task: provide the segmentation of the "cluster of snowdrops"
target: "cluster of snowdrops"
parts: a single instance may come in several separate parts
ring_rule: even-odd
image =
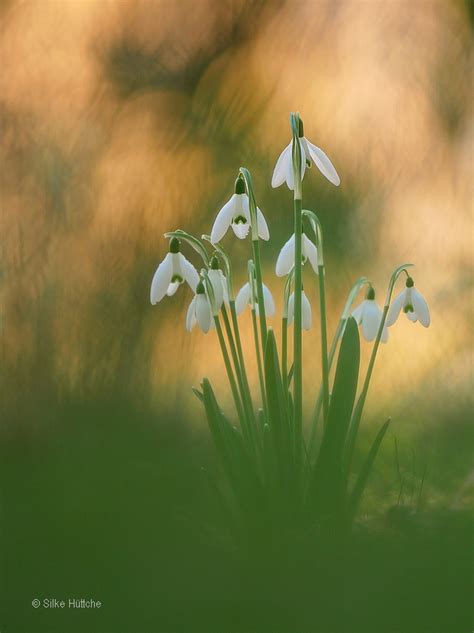
[[[353,472],[353,457],[360,424],[379,344],[388,340],[388,328],[393,326],[402,312],[412,321],[428,327],[430,322],[429,308],[407,271],[413,264],[401,264],[391,274],[383,309],[376,303],[374,288],[367,277],[358,278],[349,292],[331,344],[327,335],[323,230],[316,213],[303,207],[303,180],[312,163],[332,185],[338,186],[341,180],[326,153],[307,139],[298,113],[292,113],[289,120],[293,138],[277,159],[271,186],[277,187],[285,183],[293,193],[294,231],[281,249],[276,260],[276,276],[285,278],[280,347],[266,319],[275,314],[275,304],[271,292],[263,282],[260,254],[260,240],[268,241],[270,236],[266,220],[256,201],[250,172],[241,166],[231,197],[217,214],[210,234],[198,238],[180,229],[164,234],[169,240],[169,251],[155,272],[151,286],[151,303],[156,304],[166,296],[172,296],[185,281],[194,293],[186,315],[186,326],[189,331],[197,324],[206,333],[213,327],[217,334],[234,404],[231,419],[225,414],[208,379],[204,378],[194,393],[204,405],[209,426],[240,521],[230,520],[229,525],[244,525],[251,540],[263,535],[281,533],[284,523],[301,526],[306,520],[322,529],[342,531],[351,526],[380,445],[390,423],[390,418],[382,425],[358,473]],[[302,284],[302,267],[310,268],[318,282],[321,365],[321,385],[316,397],[310,427],[303,425],[303,365],[302,330],[313,327],[313,311]],[[221,242],[230,228],[238,239],[251,238],[252,255],[248,262],[248,280],[235,296],[232,278],[232,263]],[[260,396],[256,407],[254,390],[250,388],[237,317],[250,305]],[[365,340],[374,342],[365,377],[359,389],[360,346],[358,325]],[[198,271],[180,251],[183,241],[200,255],[204,266]],[[399,278],[404,275],[405,287],[392,302],[392,294]],[[288,343],[289,325],[294,329],[291,358]],[[364,287],[366,297],[354,308],[354,302]],[[338,349],[338,356],[333,380],[331,370]],[[310,230],[314,240],[304,231],[303,220]],[[211,488],[216,491],[220,482],[211,482]],[[239,423],[236,427],[232,420],[236,416]]]

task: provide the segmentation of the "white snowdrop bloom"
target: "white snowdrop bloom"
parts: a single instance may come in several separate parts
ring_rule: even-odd
[[[397,320],[400,313],[403,310],[409,320],[413,322],[419,321],[425,327],[429,327],[430,323],[430,313],[426,301],[414,286],[414,280],[409,276],[406,281],[406,287],[396,298],[392,303],[387,314],[387,326],[392,326]]]
[[[340,179],[335,168],[328,157],[322,149],[313,144],[304,136],[303,124],[300,118],[299,140],[301,151],[301,179],[303,180],[306,168],[310,168],[312,160],[323,175],[333,184],[337,186],[340,184]],[[272,179],[272,187],[276,188],[285,182],[290,190],[294,190],[293,161],[292,154],[293,139],[287,147],[283,150],[278,159],[275,167]]]
[[[191,331],[197,323],[203,332],[206,333],[214,326],[214,323],[210,304],[206,294],[203,282],[199,281],[196,288],[196,293],[188,308],[186,318],[186,330]]]
[[[245,191],[245,185],[242,178],[237,178],[235,186],[235,192],[218,213],[213,225],[211,233],[211,242],[214,244],[220,241],[225,235],[230,226],[235,234],[239,239],[243,239],[249,234],[251,221],[250,214],[249,199]],[[258,236],[264,240],[269,240],[269,230],[265,219],[261,210],[257,206],[257,220]]]
[[[371,341],[375,339],[377,335],[383,314],[382,311],[375,301],[375,292],[373,288],[369,288],[366,298],[353,310],[352,315],[356,321],[361,327],[362,333],[364,337],[367,341]],[[380,341],[386,343],[388,340],[389,334],[387,325],[384,325]]]
[[[176,238],[172,238],[170,242],[168,253],[158,267],[152,279],[150,294],[150,302],[154,305],[163,299],[165,295],[172,296],[183,282],[186,281],[194,292],[199,280],[199,275],[194,267],[184,256],[180,251],[180,241]]]
[[[310,303],[303,289],[301,294],[302,310],[302,328],[306,330],[311,329],[312,325],[312,311]],[[294,318],[294,305],[295,299],[294,292],[289,296],[288,307],[288,325],[292,325]]]
[[[217,257],[214,256],[211,260],[208,275],[214,292],[214,296],[217,308],[219,310],[224,302],[227,306],[229,304],[226,279],[225,276],[219,268],[219,263]]]
[[[276,264],[276,275],[280,277],[289,274],[294,265],[295,255],[295,234],[293,234],[288,241],[284,244],[278,256]],[[302,264],[309,260],[314,271],[318,274],[318,257],[316,245],[303,233],[302,236]]]
[[[241,314],[247,305],[251,305],[251,295],[250,284],[247,282],[238,292],[235,303],[236,311],[237,315]],[[265,316],[272,317],[275,313],[275,304],[271,293],[264,283],[262,284],[265,312]],[[259,313],[258,298],[256,284],[254,294],[256,302],[255,309],[257,316]]]

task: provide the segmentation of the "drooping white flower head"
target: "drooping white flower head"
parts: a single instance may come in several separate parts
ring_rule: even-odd
[[[293,234],[287,242],[283,246],[278,256],[276,264],[276,275],[280,277],[289,274],[294,265],[295,255],[295,234]],[[318,255],[316,246],[303,232],[302,237],[302,248],[303,264],[308,260],[309,260],[314,271],[318,274]]]
[[[225,276],[219,266],[218,258],[215,255],[211,260],[208,275],[210,281],[214,292],[214,297],[217,309],[219,311],[223,303],[229,306],[229,302],[226,279]]]
[[[176,238],[171,238],[168,253],[158,267],[153,277],[150,292],[150,300],[152,305],[154,305],[163,299],[165,295],[171,296],[175,294],[180,284],[186,281],[194,292],[199,280],[199,276],[193,265],[184,257],[180,251],[180,241]]]
[[[409,276],[406,281],[406,287],[396,298],[392,303],[389,309],[386,322],[389,327],[393,325],[397,319],[402,309],[408,319],[413,322],[419,321],[425,327],[429,327],[430,323],[430,313],[426,301],[414,286],[414,280]]]
[[[312,311],[310,303],[303,289],[301,294],[302,308],[302,328],[306,330],[311,329],[312,325]],[[289,298],[288,303],[288,325],[292,325],[294,318],[294,305],[295,299],[294,292],[292,292]]]
[[[247,305],[251,305],[251,291],[249,282],[247,282],[239,291],[236,298],[235,305],[237,315],[241,314]],[[262,284],[265,312],[265,316],[272,317],[275,313],[275,304],[271,293],[264,283]],[[253,293],[256,301],[255,308],[256,314],[259,315],[259,309],[256,285]]]
[[[211,243],[215,244],[221,240],[225,235],[230,226],[238,239],[243,239],[249,234],[251,221],[250,214],[249,199],[245,191],[245,184],[242,178],[238,177],[236,181],[234,194],[231,197],[220,210],[214,222],[211,233]],[[269,240],[269,232],[267,224],[261,211],[257,206],[257,222],[258,236],[264,240]]]
[[[323,150],[310,142],[304,135],[302,120],[300,118],[299,140],[301,151],[301,180],[303,180],[306,168],[310,168],[312,160],[323,175],[333,184],[337,187],[340,183],[340,179],[335,168],[328,157]],[[285,182],[290,190],[294,190],[294,183],[292,153],[293,139],[286,148],[283,150],[278,159],[275,167],[272,179],[272,187],[276,188]]]
[[[213,317],[209,300],[206,294],[203,282],[199,281],[196,288],[196,293],[188,308],[186,316],[186,330],[191,331],[197,323],[203,332],[207,333],[214,325]]]
[[[365,339],[370,342],[376,338],[382,318],[383,313],[375,300],[375,291],[371,286],[367,293],[366,299],[364,300],[353,310],[352,315],[356,321],[361,327],[362,333]],[[380,341],[386,343],[388,340],[389,334],[387,325],[384,325]]]

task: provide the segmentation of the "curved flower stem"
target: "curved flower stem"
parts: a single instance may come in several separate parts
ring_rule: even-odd
[[[252,306],[251,313],[255,347],[257,363],[259,380],[262,401],[262,405],[265,415],[265,419],[268,419],[267,412],[267,404],[266,397],[265,384],[263,376],[262,356],[261,354],[258,336],[258,329],[255,309]]]
[[[241,397],[241,398],[246,416],[246,423],[249,428],[249,433],[253,436],[255,441],[257,442],[254,431],[255,426],[253,418],[253,410],[246,387],[241,366],[239,361],[236,347],[229,319],[225,305],[222,305],[221,311],[233,362]]]
[[[315,449],[316,435],[320,414],[323,402],[323,386],[321,386],[316,403],[312,422],[308,448],[308,456],[311,458]],[[328,374],[329,374],[337,347],[337,344],[341,335],[344,330],[346,319],[341,318],[334,337],[331,346],[328,356]]]
[[[329,368],[327,348],[327,330],[326,311],[325,288],[325,269],[324,264],[318,265],[319,277],[320,320],[321,334],[322,380],[322,395],[323,417],[324,425],[326,425],[328,415],[329,403]],[[318,250],[322,248],[322,240],[319,246],[318,243]]]
[[[239,419],[242,423],[242,430],[248,442],[250,443],[249,431],[246,423],[247,419],[244,413],[238,390],[226,346],[225,341],[219,319],[217,315],[213,316],[224,362],[234,401]]]
[[[253,255],[255,263],[255,268],[257,287],[257,293],[259,308],[259,314],[260,332],[262,355],[265,353],[266,338],[267,334],[265,310],[263,291],[263,286],[261,268],[259,241],[258,239],[256,240],[252,240]]]
[[[301,199],[294,199],[294,222],[295,244],[295,259],[294,314],[294,391],[293,393],[294,399],[295,446],[299,455],[300,440],[302,425],[302,216],[301,212],[302,208],[302,203]]]
[[[345,453],[344,466],[346,481],[349,474],[359,426],[369,387],[373,369],[375,364],[376,357],[390,304],[392,294],[395,283],[402,272],[406,272],[405,268],[413,266],[410,264],[405,264],[400,266],[392,273],[387,292],[386,299],[379,327],[370,358],[365,378],[361,392],[354,410],[350,424]]]
[[[294,275],[294,343],[293,347],[294,373],[293,397],[294,401],[294,440],[296,464],[298,468],[302,457],[302,330],[302,181],[301,166],[304,159],[299,138],[300,123],[299,114],[290,114],[290,123],[292,131],[292,154],[294,189],[294,223],[295,245]]]
[[[282,378],[284,390],[284,395],[288,404],[288,391],[289,387],[288,372],[288,349],[287,351],[288,343],[288,314],[289,300],[292,286],[294,279],[294,268],[293,266],[287,277],[285,284],[283,306],[282,329]]]
[[[325,271],[322,227],[318,218],[314,212],[305,209],[303,213],[310,221],[316,237],[318,264],[320,315],[321,343],[321,351],[322,383],[320,397],[318,400],[318,406],[317,415],[319,418],[320,404],[322,401],[324,427],[326,425],[329,407],[329,375],[330,363],[328,359],[327,342],[327,321],[326,308],[325,285]],[[315,439],[316,427],[318,417],[313,422],[310,440],[309,452],[310,456]]]
[[[282,371],[282,377],[284,394],[286,399],[288,395],[288,378],[287,357],[288,319],[286,315],[282,319]]]
[[[257,289],[257,295],[259,306],[259,315],[262,355],[264,355],[267,335],[266,318],[263,292],[263,288],[260,253],[258,230],[257,211],[257,206],[253,189],[252,179],[250,173],[245,167],[241,167],[239,171],[244,180],[246,190],[249,200],[249,205],[251,229],[252,245],[253,256]]]
[[[229,301],[230,310],[237,351],[243,381],[249,403],[252,413],[252,418],[255,419],[255,415],[253,405],[251,393],[247,375],[240,334],[234,299]]]

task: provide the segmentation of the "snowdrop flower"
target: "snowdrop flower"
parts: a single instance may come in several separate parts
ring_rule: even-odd
[[[302,308],[302,325],[303,329],[307,330],[311,329],[312,325],[312,312],[310,303],[303,289],[301,294]],[[295,299],[294,292],[289,296],[288,307],[288,325],[292,325],[294,318],[294,303]]]
[[[239,177],[236,181],[234,194],[220,210],[214,222],[211,233],[211,243],[215,244],[221,240],[225,235],[230,226],[238,239],[244,239],[249,233],[251,220],[250,215],[249,199],[245,191],[245,184],[243,179]],[[267,224],[261,211],[257,206],[257,220],[258,236],[264,240],[269,240],[269,232]]]
[[[247,282],[238,292],[235,303],[236,311],[237,315],[241,314],[247,305],[251,305],[251,295],[250,284]],[[275,313],[275,304],[271,293],[264,283],[263,285],[262,283],[265,312],[266,316],[272,317]],[[254,295],[256,303],[255,305],[255,309],[257,316],[259,313],[258,300],[256,286],[255,288]]]
[[[199,275],[194,267],[180,252],[180,241],[176,238],[172,238],[170,242],[168,253],[157,269],[152,280],[150,295],[151,304],[154,305],[163,299],[165,295],[171,296],[175,294],[180,284],[186,281],[194,292],[199,280]]]
[[[406,281],[406,287],[397,297],[391,305],[387,315],[387,326],[392,326],[396,321],[402,309],[410,321],[415,322],[418,320],[424,327],[429,327],[430,323],[430,313],[426,301],[414,286],[414,280],[409,276]]]
[[[226,279],[223,273],[219,268],[219,263],[217,257],[213,256],[210,263],[210,267],[208,274],[214,292],[214,296],[217,309],[219,310],[224,302],[228,305],[229,303],[228,296]]]
[[[280,277],[289,274],[294,265],[295,255],[295,235],[294,233],[286,243],[285,243],[280,252],[276,264],[276,275]],[[302,248],[303,264],[308,260],[309,260],[314,271],[318,274],[318,261],[317,248],[313,242],[303,233],[302,236]]]
[[[334,167],[324,151],[310,142],[304,135],[302,120],[300,118],[299,140],[301,151],[301,180],[303,180],[306,168],[311,166],[311,160],[323,175],[333,184],[337,186],[340,184],[340,179]],[[272,179],[272,187],[276,188],[285,182],[290,190],[294,190],[294,182],[292,152],[293,139],[282,152],[279,157],[275,167]]]
[[[210,304],[206,294],[203,282],[199,281],[196,288],[196,293],[189,306],[186,317],[186,330],[191,331],[197,323],[203,332],[206,333],[212,328],[214,324]]]
[[[361,327],[362,333],[364,337],[367,341],[371,341],[376,338],[382,318],[382,311],[375,301],[375,293],[374,288],[370,287],[364,300],[353,310],[352,315],[356,321]],[[386,344],[389,335],[387,325],[384,325],[380,341]]]

